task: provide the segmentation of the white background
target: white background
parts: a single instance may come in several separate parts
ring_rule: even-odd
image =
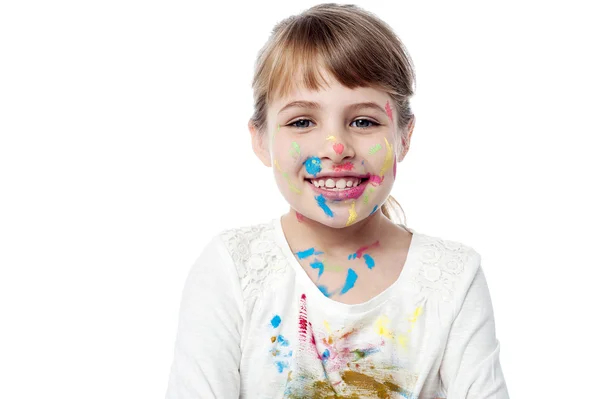
[[[0,398],[163,398],[171,365],[181,291],[190,267],[211,236],[224,228],[265,221],[288,209],[273,181],[272,170],[264,167],[251,151],[247,122],[253,110],[250,84],[255,58],[276,22],[317,3],[304,1],[282,2],[102,1],[3,1],[0,5]],[[417,118],[409,155],[398,167],[398,179],[393,192],[406,213],[408,226],[424,233],[467,243],[480,253],[493,300],[503,369],[512,398],[595,397],[598,370],[599,214],[599,29],[593,2],[540,1],[462,2],[371,1],[358,3],[390,24],[406,45],[416,67],[417,93],[412,103]]]

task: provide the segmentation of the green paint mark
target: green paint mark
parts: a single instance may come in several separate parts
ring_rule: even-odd
[[[369,200],[369,195],[374,192],[374,187],[373,189],[372,187],[368,189],[366,194],[365,195],[363,200],[364,204],[367,204]]]
[[[289,152],[291,156],[295,158],[300,155],[300,147],[297,142],[293,142],[292,141],[291,146],[292,147]]]
[[[369,150],[369,154],[372,155],[379,151],[382,147],[381,144],[376,144],[376,145],[370,148]]]

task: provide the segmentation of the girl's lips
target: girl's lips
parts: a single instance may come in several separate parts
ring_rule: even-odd
[[[362,195],[368,184],[370,180],[364,180],[357,186],[342,190],[330,190],[324,189],[320,187],[316,187],[310,180],[306,180],[306,182],[317,194],[322,195],[325,199],[333,201],[339,201],[349,199],[357,199]]]

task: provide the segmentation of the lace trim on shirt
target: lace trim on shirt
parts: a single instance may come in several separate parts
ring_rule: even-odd
[[[410,279],[416,290],[418,292],[434,295],[447,302],[452,299],[457,281],[464,270],[466,264],[475,253],[472,248],[459,242],[444,239],[437,237],[425,235],[421,234],[422,242],[418,252],[417,262],[418,266]]]
[[[283,274],[288,266],[286,258],[277,244],[272,223],[263,223],[254,225],[225,230],[220,234],[227,247],[229,252],[233,259],[240,279],[244,300],[259,299],[265,287],[271,286],[271,280]]]

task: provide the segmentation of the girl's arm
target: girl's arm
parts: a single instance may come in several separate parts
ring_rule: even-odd
[[[476,255],[477,267],[476,272],[459,311],[452,325],[445,352],[440,369],[442,384],[446,389],[448,399],[509,399],[508,392],[499,359],[499,352],[500,346],[495,333],[495,323],[490,294],[483,271],[480,266],[480,254]]]
[[[165,399],[238,399],[240,392],[240,378],[239,369],[241,354],[240,344],[243,319],[243,300],[239,280],[235,266],[221,239],[217,235],[204,249],[190,270],[183,291],[179,314],[179,321],[173,360]]]

